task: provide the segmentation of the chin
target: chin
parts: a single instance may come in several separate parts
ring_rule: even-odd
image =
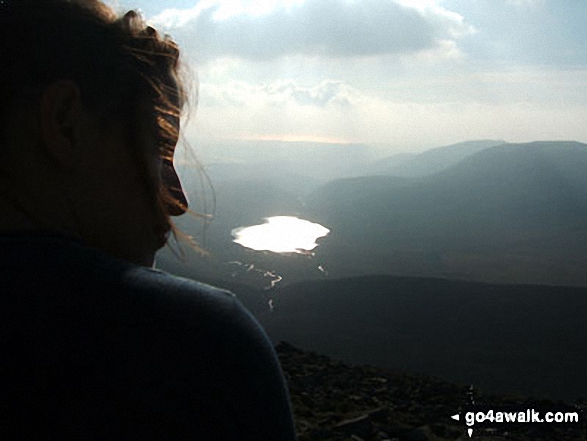
[[[153,268],[155,264],[155,256],[153,255],[151,256],[139,258],[135,263],[139,264],[139,265],[151,268]]]
[[[155,263],[155,254],[157,250],[155,247],[151,247],[149,250],[145,250],[141,253],[136,255],[134,259],[132,259],[133,263],[143,266],[148,267],[153,267]]]

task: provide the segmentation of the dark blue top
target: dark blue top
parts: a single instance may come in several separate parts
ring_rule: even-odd
[[[288,441],[296,439],[288,393],[274,348],[256,320],[232,293],[112,258],[75,240],[51,232],[0,234],[0,360],[2,371],[0,383],[0,439],[69,440],[279,440]]]

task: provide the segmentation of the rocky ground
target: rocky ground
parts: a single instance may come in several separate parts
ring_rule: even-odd
[[[299,441],[320,440],[355,441],[419,441],[468,440],[467,426],[449,418],[472,401],[498,406],[515,405],[521,408],[555,408],[564,404],[571,405],[579,411],[579,424],[559,426],[549,424],[508,426],[504,424],[474,430],[472,438],[491,440],[587,440],[587,418],[583,418],[583,403],[558,403],[518,396],[495,395],[474,389],[469,385],[458,385],[434,378],[412,375],[369,366],[352,366],[328,357],[300,350],[282,341],[276,347],[289,387]]]

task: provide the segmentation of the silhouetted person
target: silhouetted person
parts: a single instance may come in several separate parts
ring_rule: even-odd
[[[0,440],[291,440],[295,438],[288,393],[274,349],[260,325],[232,294],[152,269],[155,252],[164,245],[173,226],[169,217],[185,213],[188,205],[172,162],[179,133],[179,115],[187,97],[178,75],[178,46],[167,37],[162,38],[132,11],[120,18],[99,1],[65,0],[3,0],[0,10],[0,291]]]

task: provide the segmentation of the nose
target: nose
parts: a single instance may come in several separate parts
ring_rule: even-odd
[[[189,204],[186,196],[182,187],[181,182],[171,160],[164,160],[162,170],[162,180],[174,202],[167,203],[167,209],[170,216],[179,216],[183,214],[188,210]]]

